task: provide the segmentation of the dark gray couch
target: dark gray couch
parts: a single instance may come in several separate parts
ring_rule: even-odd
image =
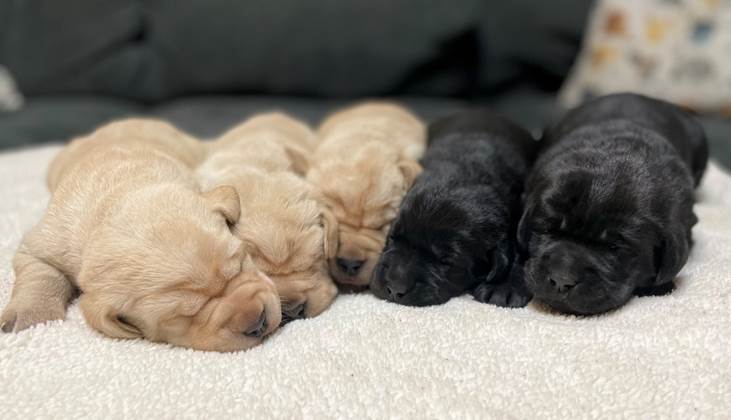
[[[275,0],[5,0],[0,3],[0,63],[10,68],[27,100],[25,106],[18,112],[0,113],[0,147],[12,147],[65,139],[88,131],[109,120],[136,114],[164,118],[198,136],[214,136],[253,113],[274,109],[285,110],[315,123],[331,109],[364,97],[392,97],[403,101],[428,120],[472,105],[489,105],[537,132],[560,112],[554,98],[576,55],[591,2],[586,0],[357,0]],[[731,121],[704,117],[715,157],[731,166],[731,147],[725,139],[731,132]]]

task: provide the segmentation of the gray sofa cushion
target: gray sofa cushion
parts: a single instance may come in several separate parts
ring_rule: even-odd
[[[140,31],[143,21],[141,11],[136,1],[118,0],[71,0],[67,1],[43,0],[5,0],[0,3],[0,19],[7,19],[6,25],[0,25],[0,64],[6,65],[17,80],[21,90],[26,95],[61,93],[84,93],[126,96],[149,87],[139,83],[142,76],[141,70],[150,67],[146,62],[143,45],[135,44],[135,37]]]
[[[711,116],[701,117],[700,120],[704,127],[709,143],[711,157],[731,169],[731,121],[727,118]]]
[[[191,94],[242,93],[304,94],[320,96],[348,96],[381,94],[395,91],[457,94],[473,88],[471,79],[462,75],[465,63],[456,60],[451,64],[438,58],[451,52],[442,47],[455,39],[467,44],[466,54],[476,60],[479,53],[472,39],[462,37],[463,33],[474,29],[482,8],[481,0],[409,0],[398,2],[386,0],[344,2],[337,0],[323,0],[317,3],[288,0],[274,2],[214,0],[66,0],[9,0],[0,3],[0,21],[10,21],[0,31],[0,62],[16,74],[22,91],[30,95],[54,93],[83,93],[113,95],[150,102]],[[444,84],[444,76],[457,80]]]
[[[330,96],[357,96],[389,93],[400,87],[412,70],[435,59],[440,53],[439,44],[459,36],[462,32],[476,27],[482,6],[480,0],[405,0],[396,2],[389,0],[354,1],[326,0],[315,2],[288,0],[269,2],[215,0],[197,1],[159,0],[145,5],[149,23],[148,41],[163,63],[163,78],[170,93],[211,92],[244,92]],[[428,93],[429,86],[422,85],[421,94]]]
[[[481,91],[503,90],[515,80],[542,80],[548,75],[565,74],[575,53],[589,2],[582,0],[555,0],[561,3],[528,1],[438,0],[301,1],[155,0],[7,0],[0,3],[0,61],[16,75],[22,91],[29,95],[56,93],[114,95],[153,103],[181,95],[241,93],[348,97],[393,94],[476,96]]]
[[[32,97],[26,100],[21,110],[17,111],[0,113],[0,149],[10,147],[16,147],[54,141],[62,141],[89,131],[110,120],[144,113],[143,107],[134,102],[112,97],[86,96],[69,96]]]
[[[278,110],[290,113],[315,125],[328,113],[352,102],[343,100],[274,96],[206,96],[181,98],[150,107],[142,106],[135,102],[112,97],[84,96],[62,96],[34,97],[28,101],[22,110],[16,112],[0,113],[0,149],[54,141],[62,141],[90,132],[100,125],[115,119],[137,116],[164,119],[197,136],[206,138],[216,136],[235,124],[258,112]],[[465,102],[449,99],[436,99],[412,97],[393,98],[402,102],[428,121],[459,110],[466,106]]]
[[[150,107],[144,107],[135,102],[109,97],[87,96],[32,97],[19,112],[0,113],[0,149],[53,141],[62,141],[91,131],[98,126],[110,120],[132,116],[142,116],[166,119],[194,135],[205,137],[214,137],[233,125],[258,112],[283,110],[316,125],[327,113],[353,102],[348,99],[325,99],[263,95],[259,96],[205,96],[181,98]],[[467,101],[444,98],[412,97],[396,97],[428,122],[471,106],[487,106],[513,119],[527,128],[537,137],[542,129],[563,112],[556,104],[555,98],[552,94],[527,88],[522,88],[490,100]],[[705,128],[711,147],[711,156],[731,168],[731,120],[717,117],[701,117],[701,121]]]
[[[593,0],[552,0],[548,1],[524,0],[496,1],[484,1],[485,9],[481,16],[480,44],[483,49],[481,59],[483,64],[480,68],[481,76],[480,86],[484,90],[491,92],[511,82],[522,84],[529,83],[540,86],[547,90],[557,90],[562,80],[566,77],[580,46],[586,20],[593,4]]]

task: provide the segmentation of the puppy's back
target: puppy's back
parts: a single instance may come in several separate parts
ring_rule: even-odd
[[[400,157],[413,160],[417,160],[423,155],[426,141],[426,130],[423,122],[407,109],[395,103],[376,101],[371,101],[352,106],[336,112],[332,114],[324,120],[318,129],[318,135],[320,139],[316,152],[320,160],[326,156],[351,156],[354,149],[363,148],[367,142],[379,142],[397,151]]]
[[[452,188],[477,185],[489,185],[508,206],[513,207],[513,201],[522,190],[524,180],[536,155],[537,143],[527,131],[511,121],[487,109],[475,109],[450,116],[432,123],[429,127],[429,144],[422,162],[424,173],[417,182],[419,188],[424,184],[451,184]]]
[[[542,141],[544,148],[556,143],[573,131],[581,127],[602,125],[612,120],[625,120],[656,132],[672,144],[692,172],[696,185],[700,182],[708,160],[708,146],[704,130],[698,121],[688,112],[670,103],[641,95],[629,93],[620,93],[603,96],[595,99],[568,112],[560,122],[545,132]]]
[[[306,123],[281,112],[270,112],[256,115],[235,126],[213,141],[208,145],[209,155],[205,165],[230,166],[228,161],[237,160],[242,164],[253,166],[270,171],[291,171],[303,176],[309,168],[309,157],[316,146],[316,136],[314,132]],[[214,159],[225,159],[220,163],[216,163]]]
[[[488,109],[481,108],[455,114],[439,120],[429,125],[428,130],[428,147],[444,142],[459,136],[488,141],[497,143],[510,149],[529,161],[535,158],[537,143],[526,130],[504,117]]]
[[[75,139],[56,156],[49,166],[46,182],[49,189],[52,193],[69,170],[83,160],[91,157],[92,153],[101,148],[110,148],[116,145],[147,148],[167,155],[179,161],[189,168],[193,168],[201,162],[205,155],[204,147],[201,142],[179,130],[170,124],[160,120],[148,119],[128,119],[106,124],[87,136]]]

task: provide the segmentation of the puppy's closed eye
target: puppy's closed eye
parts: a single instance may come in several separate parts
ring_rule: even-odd
[[[239,220],[241,211],[239,197],[237,190],[231,186],[223,185],[203,193],[202,195],[204,199],[214,212],[221,214],[226,220],[229,225],[234,225]]]
[[[242,270],[242,262],[240,258],[236,253],[229,258],[221,262],[218,271],[218,275],[225,280],[229,280],[233,278],[239,274]]]
[[[450,251],[435,249],[433,252],[435,256],[437,261],[441,264],[449,266],[453,264],[455,259],[455,254]]]
[[[601,232],[601,233],[597,239],[597,244],[612,251],[626,250],[631,248],[630,244],[622,235],[612,232],[605,231]]]
[[[557,234],[562,233],[568,233],[572,231],[569,229],[568,222],[566,217],[553,217],[545,220],[538,225],[546,232],[543,233],[553,233]]]
[[[439,256],[438,259],[439,263],[444,265],[447,266],[451,266],[453,262],[453,260],[450,255]]]
[[[129,318],[121,314],[116,315],[116,320],[120,328],[132,334],[137,334],[142,335],[141,329],[136,326],[133,322],[129,320]]]
[[[636,248],[628,241],[618,238],[608,240],[606,243],[606,247],[615,252],[624,251],[631,251]]]

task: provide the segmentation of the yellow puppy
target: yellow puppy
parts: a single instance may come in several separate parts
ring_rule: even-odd
[[[253,117],[228,132],[209,146],[210,155],[197,171],[204,190],[221,185],[233,185],[237,190],[241,200],[241,217],[235,228],[236,236],[243,240],[245,249],[256,266],[272,278],[282,301],[285,320],[318,315],[330,305],[337,293],[337,289],[328,274],[327,259],[335,255],[337,223],[319,204],[309,183],[296,174],[306,173],[308,149],[312,149],[316,136],[306,125],[281,113],[270,113]]]
[[[271,112],[257,115],[236,126],[225,133],[214,142],[209,143],[209,155],[205,165],[210,169],[219,168],[223,171],[242,165],[256,167],[268,172],[285,171],[290,171],[304,176],[309,166],[309,156],[316,146],[317,138],[315,134],[308,125],[280,112]]]
[[[330,272],[337,282],[353,286],[364,286],[369,283],[374,266],[383,247],[389,226],[396,216],[401,200],[421,170],[417,162],[425,150],[426,136],[424,124],[406,109],[391,103],[369,102],[340,111],[327,118],[319,129],[320,142],[314,154],[307,177],[314,185],[327,206],[333,213],[339,224],[337,257],[330,259]]]
[[[47,177],[47,185],[52,193],[65,173],[70,168],[94,148],[100,145],[105,146],[115,143],[124,143],[133,133],[135,142],[145,142],[148,146],[161,151],[180,161],[186,166],[193,169],[199,165],[205,157],[205,149],[202,143],[171,125],[160,120],[132,118],[108,124],[98,133],[103,133],[104,140],[92,142],[82,138],[73,141],[62,150],[54,159],[49,166]]]
[[[64,318],[67,306],[77,288],[81,290],[80,307],[87,321],[92,327],[113,338],[140,338],[204,350],[233,351],[252,347],[279,325],[281,317],[280,302],[273,283],[244,259],[241,243],[228,228],[238,220],[240,213],[238,194],[231,186],[223,186],[201,195],[193,173],[188,166],[196,163],[202,154],[194,141],[167,124],[146,120],[132,120],[109,124],[87,137],[76,140],[51,163],[48,181],[54,194],[42,221],[25,236],[14,259],[16,280],[11,299],[0,318],[3,331],[19,331],[41,322]]]

